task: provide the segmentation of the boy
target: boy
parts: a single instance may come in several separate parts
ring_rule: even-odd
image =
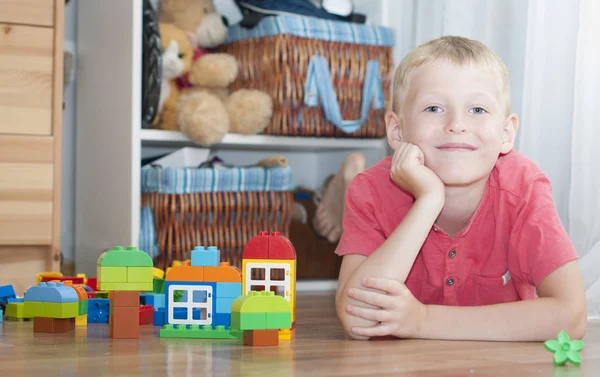
[[[404,58],[394,75],[392,109],[386,115],[387,138],[394,154],[357,175],[348,186],[342,236],[335,253],[343,257],[336,298],[337,313],[345,330],[354,340],[382,336],[437,339],[515,341],[540,341],[554,338],[563,329],[573,338],[583,338],[587,323],[586,300],[576,252],[556,212],[548,179],[533,163],[513,149],[519,118],[510,112],[510,93],[506,67],[490,49],[478,42],[464,38],[447,36],[422,44]]]

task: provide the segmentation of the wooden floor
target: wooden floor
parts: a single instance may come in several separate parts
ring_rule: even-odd
[[[208,340],[162,339],[158,337],[158,327],[144,326],[140,340],[108,340],[108,324],[90,324],[86,330],[68,334],[33,334],[31,322],[4,322],[0,327],[0,371],[2,376],[83,376],[87,377],[100,376],[256,376],[266,377],[285,376],[396,376],[400,375],[421,376],[506,376],[515,377],[538,376],[600,376],[600,322],[591,323],[585,341],[585,348],[581,353],[583,361],[580,367],[569,365],[554,367],[551,353],[545,350],[542,343],[504,343],[395,340],[383,341],[352,341],[346,339],[337,322],[333,307],[333,298],[330,294],[309,295],[298,296],[296,340],[281,343],[279,347],[247,347],[230,340]]]

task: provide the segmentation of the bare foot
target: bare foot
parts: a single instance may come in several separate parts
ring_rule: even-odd
[[[366,166],[366,161],[363,155],[359,153],[352,153],[345,158],[337,174],[330,180],[325,189],[325,193],[317,208],[313,222],[313,226],[318,234],[332,243],[339,241],[342,231],[342,223],[347,187],[356,175],[365,170]]]

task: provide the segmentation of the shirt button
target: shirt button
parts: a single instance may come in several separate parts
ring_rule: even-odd
[[[433,231],[437,233],[438,232],[438,228],[434,226],[432,227]]]
[[[449,256],[450,258],[454,258],[456,255],[456,250],[452,249],[454,250],[452,250],[449,252]]]
[[[448,278],[446,281],[446,282],[448,286],[452,286],[454,283],[454,279],[452,278]]]

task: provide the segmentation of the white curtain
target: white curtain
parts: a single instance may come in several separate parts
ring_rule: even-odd
[[[588,300],[588,313],[592,318],[600,315],[600,169],[596,166],[600,160],[600,128],[594,124],[600,121],[595,109],[600,101],[600,43],[597,37],[600,33],[600,0],[426,0],[384,0],[384,24],[396,29],[398,43],[395,52],[396,64],[412,48],[428,40],[444,35],[460,35],[481,41],[495,50],[506,63],[511,79],[512,109],[520,115],[520,125],[517,149],[534,160],[549,177],[553,186],[553,194],[560,216],[572,239],[579,254]]]

